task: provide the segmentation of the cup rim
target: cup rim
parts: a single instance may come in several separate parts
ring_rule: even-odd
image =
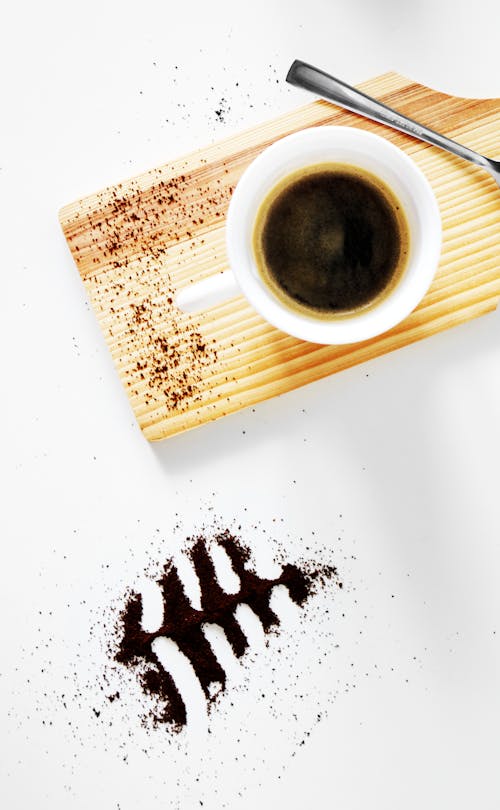
[[[338,126],[317,126],[301,130],[276,141],[257,156],[247,168],[238,182],[229,206],[226,223],[226,243],[230,266],[243,293],[261,316],[278,329],[298,338],[320,344],[341,344],[359,342],[384,333],[406,318],[416,307],[428,290],[437,269],[441,249],[442,231],[439,207],[430,183],[415,162],[404,152],[388,140],[374,133],[354,127]],[[414,202],[414,212],[421,237],[418,244],[413,245],[407,268],[402,275],[408,274],[404,289],[401,282],[380,304],[359,313],[336,320],[317,319],[286,307],[263,282],[256,267],[249,236],[253,228],[252,212],[254,217],[267,192],[261,189],[267,185],[269,191],[279,180],[302,166],[312,165],[323,161],[307,159],[310,150],[315,148],[354,150],[371,164],[368,170],[377,175],[377,166],[382,177],[385,171],[392,171]],[[292,157],[297,162],[295,167],[280,172],[279,166]],[[335,158],[328,158],[322,162],[334,162]],[[352,159],[346,162],[357,165]]]

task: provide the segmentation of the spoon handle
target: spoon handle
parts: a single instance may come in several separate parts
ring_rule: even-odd
[[[328,74],[310,65],[299,60],[295,60],[291,66],[285,80],[291,84],[313,92],[330,101],[361,115],[404,132],[417,138],[448,151],[460,157],[488,169],[490,164],[487,158],[433,130],[418,123]]]

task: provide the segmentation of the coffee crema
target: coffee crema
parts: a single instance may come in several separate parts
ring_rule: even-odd
[[[259,208],[253,231],[253,251],[258,270],[265,283],[279,300],[293,310],[321,319],[348,317],[376,306],[391,293],[400,280],[406,267],[409,253],[409,227],[401,204],[394,193],[382,180],[365,170],[348,164],[325,163],[305,167],[287,176],[272,189]]]

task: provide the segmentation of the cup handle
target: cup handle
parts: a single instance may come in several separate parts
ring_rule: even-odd
[[[209,277],[198,282],[189,285],[180,290],[175,299],[176,306],[182,311],[188,313],[194,313],[207,309],[234,297],[242,295],[241,290],[237,283],[234,275],[231,270],[228,270]]]

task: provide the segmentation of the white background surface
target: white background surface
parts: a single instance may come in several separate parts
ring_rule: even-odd
[[[411,4],[387,0],[233,3],[88,2],[79,5],[50,1],[10,4],[1,23],[0,217],[2,240],[2,344],[1,677],[1,805],[6,808],[191,808],[316,807],[334,810],[499,807],[500,521],[498,503],[500,428],[500,314],[496,313],[157,446],[148,446],[139,432],[57,223],[57,209],[71,200],[307,101],[306,95],[283,84],[292,58],[304,58],[353,83],[392,69],[441,90],[469,96],[500,95],[500,64],[495,1],[425,0]],[[262,561],[279,541],[292,561],[309,545],[308,556],[324,555],[337,564],[345,589],[321,594],[306,615],[288,616],[267,649],[257,641],[246,664],[232,666],[231,687],[206,729],[194,689],[191,731],[173,739],[164,729],[148,734],[139,726],[136,691],[103,709],[104,632],[96,620],[149,563],[163,561],[214,514],[224,526],[242,524],[243,537]],[[224,98],[224,122],[215,116]]]

